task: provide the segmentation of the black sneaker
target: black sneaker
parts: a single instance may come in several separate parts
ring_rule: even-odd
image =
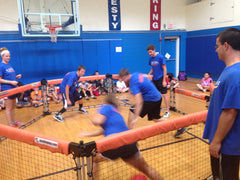
[[[180,130],[179,128],[174,136],[176,138],[180,138],[180,134],[181,135],[189,129],[186,128],[180,128]]]
[[[54,119],[58,121],[59,122],[64,122],[65,121],[61,114],[56,114],[54,117]]]

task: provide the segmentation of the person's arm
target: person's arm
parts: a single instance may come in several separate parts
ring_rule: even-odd
[[[14,81],[2,79],[1,75],[0,78],[0,83],[3,84],[10,84],[14,86],[15,86],[19,83],[16,81]]]
[[[149,75],[151,75],[153,72],[153,70],[152,67],[148,74]]]
[[[65,90],[66,97],[67,101],[67,104],[70,105],[72,104],[69,97],[69,90],[70,86],[68,85],[66,85]]]
[[[101,126],[105,121],[106,120],[106,116],[105,116],[101,114],[97,113],[93,119],[92,118],[92,123],[97,126]],[[78,133],[78,136],[84,136],[88,137],[92,136],[96,136],[104,134],[104,130],[102,129],[100,129],[95,131],[89,132],[82,132]]]
[[[167,71],[166,64],[164,64],[162,65],[163,71],[163,82],[162,83],[163,87],[166,87],[167,85],[166,79],[167,75]]]
[[[129,130],[130,129],[131,129],[135,127],[137,123],[138,116],[139,116],[142,110],[143,104],[144,101],[141,93],[139,93],[134,96],[135,97],[135,101],[136,103],[134,107],[135,108],[134,111],[133,115],[129,118],[128,123]]]
[[[214,157],[219,158],[219,152],[221,148],[221,144],[223,140],[232,127],[233,124],[235,120],[236,116],[239,110],[231,108],[233,109],[224,109],[221,114],[219,119],[218,126],[213,139],[209,147],[210,154]]]

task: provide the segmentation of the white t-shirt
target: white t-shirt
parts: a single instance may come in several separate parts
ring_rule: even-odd
[[[117,81],[116,85],[117,87],[117,88],[121,89],[126,88],[126,83],[125,85],[124,81],[119,82],[121,81]]]

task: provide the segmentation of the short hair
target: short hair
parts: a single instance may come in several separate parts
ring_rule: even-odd
[[[205,74],[208,74],[211,78],[211,76],[210,72],[205,72]]]
[[[85,66],[81,65],[78,67],[78,71],[80,71],[82,69],[86,70]]]
[[[118,102],[115,94],[113,93],[109,93],[111,94],[108,94],[105,100],[107,104],[109,104],[115,106],[117,109],[118,105]]]
[[[127,75],[130,74],[128,70],[129,69],[123,68],[119,71],[119,77],[122,77]]]
[[[148,44],[147,51],[150,50],[155,50],[155,46],[152,44],[150,44],[149,46]]]
[[[222,45],[223,44],[226,42],[234,49],[236,50],[240,50],[240,30],[235,28],[229,28],[227,29],[226,29],[220,32],[217,36],[218,39],[219,37],[219,41]]]

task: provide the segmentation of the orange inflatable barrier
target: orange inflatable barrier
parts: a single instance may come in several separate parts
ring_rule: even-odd
[[[59,139],[45,135],[40,134],[26,131],[27,130],[18,129],[8,126],[0,124],[0,136],[3,136],[13,140],[15,140],[26,143],[28,144],[37,146],[43,149],[46,149],[54,153],[61,153],[67,155],[69,154],[69,146],[70,142],[65,140]]]
[[[183,89],[177,88],[175,89],[175,93],[177,93],[189,96],[200,99],[205,100],[207,95],[202,94],[198,94],[194,92]]]
[[[39,81],[40,82],[36,82],[19,87],[17,87],[13,89],[8,90],[0,92],[0,99],[6,97],[19,93],[32,89],[36,87],[40,87],[41,86],[41,82]],[[79,81],[89,81],[94,80],[105,79],[106,76],[104,75],[98,75],[96,76],[85,76],[80,78]],[[62,79],[57,79],[53,80],[47,80],[48,84],[60,84],[62,81]],[[117,79],[119,78],[118,75],[112,75],[113,79]]]
[[[208,110],[200,112],[199,112],[187,115],[177,118],[170,120],[165,121],[160,123],[156,123],[152,125],[134,129],[120,133],[106,137],[99,139],[95,141],[96,143],[97,151],[100,153],[111,149],[115,149],[123,145],[133,143],[139,140],[143,140],[150,137],[163,133],[164,133],[191,125],[203,122],[205,122],[207,115]]]

